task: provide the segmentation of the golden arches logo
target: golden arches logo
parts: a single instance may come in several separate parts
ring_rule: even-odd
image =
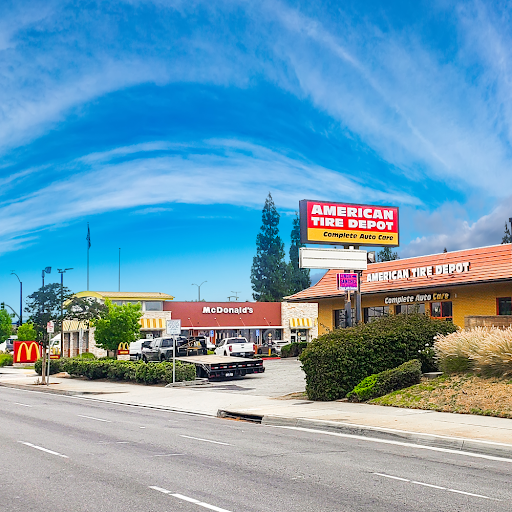
[[[129,353],[129,343],[125,342],[121,342],[120,344],[119,342],[117,353],[119,355],[128,355]]]
[[[21,342],[15,342],[17,346],[15,349],[15,362],[19,363],[20,362],[35,362],[40,356],[40,350],[39,345],[36,341],[32,341],[26,342],[25,340]],[[23,359],[23,355],[25,356]]]

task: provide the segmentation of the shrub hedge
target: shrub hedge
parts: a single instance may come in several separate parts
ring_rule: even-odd
[[[433,345],[435,335],[453,333],[457,328],[453,323],[434,319],[422,314],[411,314],[407,315],[392,315],[380,318],[368,324],[361,324],[352,328],[334,330],[310,342],[299,357],[306,375],[306,392],[311,400],[335,400],[345,397],[361,380],[370,375],[394,368],[414,358],[420,361],[423,372],[432,371],[437,369]]]
[[[292,357],[298,357],[307,346],[307,342],[295,342],[297,343],[292,343],[285,345],[281,348],[281,352],[280,356],[283,358]]]
[[[415,359],[407,362],[395,368],[371,375],[362,380],[347,396],[351,401],[365,401],[385,395],[394,391],[408,387],[420,383],[422,373],[421,370],[421,364],[419,360]]]
[[[3,353],[1,354],[0,355],[0,367],[7,366],[12,366],[13,364],[13,357],[11,354]]]
[[[57,359],[51,359],[50,362],[50,375],[54,374],[59,373],[63,370],[59,369],[61,368],[61,360]],[[35,362],[34,367],[35,370],[38,375],[41,375],[42,371],[42,359],[40,358]],[[46,362],[47,366],[48,362]]]
[[[51,361],[50,369],[52,374],[64,371],[73,376],[82,376],[92,380],[99,379],[103,379],[131,381],[148,384],[165,383],[172,383],[172,368],[173,366],[171,362],[156,363],[145,363],[141,361],[126,361],[107,359],[85,359],[77,357],[75,358],[67,358]],[[184,364],[180,362],[176,362],[176,381],[194,380],[196,376],[195,366],[190,364]],[[35,367],[36,372],[41,376],[41,360],[37,360]]]

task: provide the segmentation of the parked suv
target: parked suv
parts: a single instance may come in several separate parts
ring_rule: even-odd
[[[141,355],[143,362],[156,361],[163,361],[167,360],[172,359],[173,353],[173,338],[155,338],[148,343],[147,340],[142,346]]]

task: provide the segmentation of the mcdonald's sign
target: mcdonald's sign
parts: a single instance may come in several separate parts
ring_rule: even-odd
[[[13,347],[14,351],[14,363],[32,363],[36,361],[40,356],[40,349],[39,344],[35,341],[14,341]]]
[[[129,355],[129,343],[125,342],[121,342],[123,343],[119,343],[117,351],[118,356],[119,355]]]

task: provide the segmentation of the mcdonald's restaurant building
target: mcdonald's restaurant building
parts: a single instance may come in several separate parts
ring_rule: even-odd
[[[102,303],[109,298],[114,304],[141,303],[143,315],[140,320],[142,338],[153,338],[165,336],[167,319],[181,319],[182,336],[206,336],[212,343],[225,337],[244,336],[252,343],[261,344],[270,340],[303,341],[309,341],[318,336],[318,307],[317,303],[285,302],[278,303],[262,302],[173,302],[173,296],[164,293],[122,292],[100,292],[88,291],[75,294],[79,297],[90,297]],[[106,355],[106,351],[96,346],[94,338],[94,328],[76,320],[64,321],[64,333],[61,353],[65,357],[72,357],[87,351],[99,357]]]
[[[441,320],[453,321],[459,327],[481,325],[512,326],[512,243],[493,246],[369,264],[368,269],[361,274],[361,318],[365,323],[384,315],[405,313],[417,311]],[[345,306],[346,292],[337,290],[337,275],[340,270],[329,270],[316,285],[286,298],[290,302],[316,302],[319,308],[318,318],[320,334],[345,326]],[[353,319],[355,319],[354,301],[351,301]]]

